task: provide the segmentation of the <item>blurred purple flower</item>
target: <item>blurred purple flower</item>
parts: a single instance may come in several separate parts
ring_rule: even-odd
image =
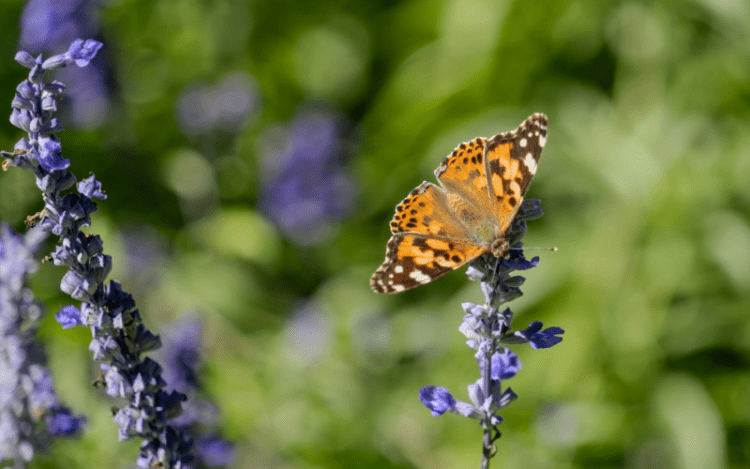
[[[197,373],[201,363],[200,351],[202,344],[202,325],[200,319],[186,317],[165,326],[162,336],[163,347],[158,353],[164,366],[163,375],[170,388],[186,394],[201,387]]]
[[[100,0],[29,0],[25,6],[20,19],[19,49],[30,51],[33,54],[56,52],[66,47],[76,38],[99,36],[101,28],[99,10],[104,2]],[[106,60],[98,60],[86,73],[75,67],[69,67],[59,72],[57,78],[63,82],[72,83],[66,94],[65,116],[64,120],[78,127],[93,128],[101,126],[109,110],[109,92],[105,67]]]
[[[25,6],[20,19],[20,29],[19,48],[34,53],[39,53],[52,47],[62,45],[66,46],[71,43],[73,39],[80,37],[91,37],[96,35],[100,29],[98,10],[102,0],[29,0]]]
[[[202,385],[199,376],[202,370],[202,323],[197,317],[185,317],[166,326],[162,335],[164,345],[157,354],[164,365],[163,375],[168,388],[189,396],[183,404],[183,414],[172,420],[171,425],[194,438],[197,463],[197,467],[201,467],[201,463],[208,466],[217,467],[231,465],[235,458],[234,444],[224,439],[217,432],[218,410],[214,404],[197,396],[202,393]]]
[[[49,431],[56,436],[72,436],[80,434],[82,424],[86,420],[79,417],[73,416],[68,408],[60,408],[58,412],[52,415],[46,416],[46,424]]]
[[[258,108],[260,99],[257,84],[254,77],[244,72],[236,72],[225,75],[216,85],[194,85],[185,90],[177,102],[175,111],[178,124],[183,134],[192,136],[206,134],[216,130],[234,133],[239,131]]]
[[[285,348],[294,361],[303,364],[311,365],[317,363],[330,351],[333,327],[328,317],[322,311],[321,305],[313,300],[300,302],[294,309],[293,315],[287,322],[285,328]]]
[[[260,205],[263,210],[289,239],[299,245],[317,245],[328,239],[335,224],[349,214],[354,202],[354,186],[341,164],[342,144],[339,125],[333,116],[322,112],[302,111],[297,114],[286,133],[285,141],[279,150],[264,154],[264,160],[269,176],[265,179]]]
[[[118,233],[119,243],[123,245],[124,256],[123,260],[124,266],[124,276],[135,291],[147,290],[153,288],[154,282],[158,282],[164,265],[167,261],[166,254],[168,247],[166,239],[155,229],[147,225],[132,225],[120,229]]]
[[[43,450],[51,441],[53,437],[74,437],[79,435],[85,418],[73,415],[61,402],[55,392],[53,378],[46,366],[47,358],[42,346],[35,337],[42,310],[40,304],[34,301],[33,293],[24,284],[25,278],[36,271],[38,265],[33,255],[47,236],[40,228],[31,229],[23,236],[17,234],[5,223],[0,228],[0,460],[14,460],[16,467],[22,467],[33,458],[35,452]]]
[[[232,465],[236,457],[234,444],[216,435],[202,435],[195,440],[196,450],[205,464],[210,467],[224,467]]]

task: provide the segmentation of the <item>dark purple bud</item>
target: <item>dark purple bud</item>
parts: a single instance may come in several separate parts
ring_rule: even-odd
[[[518,250],[512,250],[511,253],[507,259],[503,259],[502,263],[502,267],[507,269],[520,270],[527,270],[537,266],[539,262],[539,258],[540,257],[536,256],[530,260],[523,257],[522,251]]]
[[[518,219],[519,217],[524,220],[531,220],[539,218],[544,215],[541,206],[541,201],[538,199],[526,199],[523,203],[516,218]]]
[[[530,342],[533,348],[538,349],[549,348],[562,341],[562,338],[556,336],[564,334],[564,330],[558,327],[554,327],[541,331],[544,323],[537,321],[533,321],[524,331],[517,331],[513,334],[519,337],[521,337],[527,341]]]
[[[500,396],[497,402],[497,407],[502,408],[506,407],[512,402],[518,398],[518,396],[509,386]]]

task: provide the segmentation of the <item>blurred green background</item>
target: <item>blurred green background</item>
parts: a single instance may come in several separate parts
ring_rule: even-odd
[[[529,223],[527,246],[560,247],[557,253],[542,253],[539,267],[525,273],[524,297],[512,303],[518,329],[537,319],[566,330],[563,343],[549,350],[516,347],[524,368],[508,383],[521,397],[505,410],[495,468],[750,468],[750,112],[750,3],[703,0],[667,1],[346,1],[118,0],[94,6],[107,99],[94,119],[74,121],[58,136],[79,180],[94,171],[108,195],[95,215],[91,231],[100,234],[115,265],[112,275],[134,296],[147,325],[157,332],[187,312],[204,318],[205,387],[220,408],[223,433],[238,444],[236,468],[478,468],[482,434],[477,422],[448,414],[436,419],[417,401],[420,386],[447,386],[459,400],[467,400],[466,386],[478,378],[477,364],[457,328],[462,319],[461,301],[483,301],[478,286],[467,281],[462,269],[429,285],[393,297],[371,293],[368,278],[382,261],[394,206],[423,180],[435,181],[432,172],[459,142],[512,129],[534,111],[549,117],[548,143],[528,197],[541,198],[545,217]],[[81,327],[62,331],[50,315],[70,301],[56,290],[64,271],[46,264],[34,280],[35,290],[49,310],[42,329],[61,396],[76,410],[89,416],[88,432],[78,441],[60,441],[34,467],[123,467],[134,464],[139,442],[118,443],[105,394],[89,385],[96,376],[88,350],[89,332]],[[0,80],[7,104],[26,71],[12,60],[19,46],[22,1],[0,2]],[[13,168],[0,178],[0,216],[16,226],[43,206],[31,175]],[[1,148],[10,149],[23,134],[5,121]]]

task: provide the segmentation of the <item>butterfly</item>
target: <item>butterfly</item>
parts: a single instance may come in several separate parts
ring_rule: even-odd
[[[461,143],[441,164],[434,172],[440,186],[425,181],[416,188],[398,205],[390,226],[392,235],[387,244],[385,260],[371,278],[371,288],[378,293],[398,293],[427,283],[473,260],[487,252],[498,258],[505,257],[510,247],[505,235],[520,207],[532,178],[536,174],[539,158],[546,143],[547,129],[547,117],[538,113],[530,116],[513,131],[498,134],[488,139],[479,137],[469,142]]]

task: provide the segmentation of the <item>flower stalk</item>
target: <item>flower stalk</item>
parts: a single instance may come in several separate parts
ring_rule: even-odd
[[[528,343],[535,349],[548,348],[562,341],[563,330],[557,326],[542,330],[543,324],[537,321],[531,323],[526,329],[514,332],[512,328],[513,313],[508,307],[501,311],[500,306],[523,295],[519,287],[526,281],[523,277],[513,275],[513,271],[530,269],[538,264],[539,258],[535,257],[529,261],[523,255],[521,240],[526,232],[526,221],[542,216],[540,201],[536,199],[529,199],[524,201],[506,236],[511,246],[508,257],[500,259],[486,253],[471,263],[467,272],[470,279],[479,282],[486,301],[480,306],[467,301],[461,305],[465,313],[459,329],[467,338],[466,345],[474,351],[481,377],[467,388],[471,403],[457,401],[447,389],[435,386],[425,386],[420,391],[420,400],[436,417],[448,411],[466,417],[478,419],[483,431],[481,468],[488,468],[490,459],[496,454],[495,442],[501,435],[498,425],[504,420],[497,412],[506,407],[519,396],[509,387],[502,389],[502,381],[515,376],[521,368],[520,358],[506,346]]]

